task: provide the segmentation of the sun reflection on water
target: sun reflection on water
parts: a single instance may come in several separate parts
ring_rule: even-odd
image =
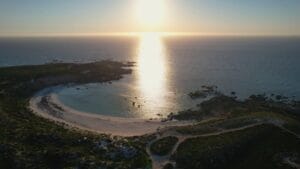
[[[146,103],[143,104],[143,107],[148,114],[143,114],[146,116],[153,117],[153,114],[161,113],[156,111],[157,106],[164,107],[166,103],[166,98],[165,98],[167,90],[166,86],[167,77],[166,79],[167,69],[167,64],[165,63],[166,57],[166,53],[164,45],[159,34],[157,33],[145,33],[141,35],[137,58],[138,64],[138,71],[137,76],[140,95]]]

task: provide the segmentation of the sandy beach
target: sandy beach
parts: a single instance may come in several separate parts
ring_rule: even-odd
[[[136,136],[153,133],[160,129],[167,127],[184,125],[191,124],[191,122],[175,121],[171,121],[163,122],[158,119],[152,120],[132,118],[115,117],[95,114],[88,113],[75,110],[61,103],[56,94],[50,91],[55,91],[57,87],[42,90],[30,99],[29,108],[36,114],[45,118],[52,120],[56,122],[61,122],[67,124],[71,127],[87,130],[95,132],[121,136]]]

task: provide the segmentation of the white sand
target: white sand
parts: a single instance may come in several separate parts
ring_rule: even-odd
[[[151,133],[156,132],[158,128],[162,128],[174,126],[179,126],[191,124],[191,121],[188,122],[176,121],[161,122],[160,120],[150,120],[130,118],[126,118],[107,116],[94,114],[83,112],[78,111],[66,106],[61,103],[55,94],[51,93],[51,90],[55,90],[55,88],[48,88],[38,93],[33,97],[30,100],[29,108],[38,115],[51,120],[65,123],[73,127],[96,132],[114,135],[123,136],[135,136],[147,134]],[[41,104],[40,105],[41,99],[46,96],[48,97],[46,106]],[[59,116],[54,116],[52,112],[56,112],[60,114]],[[59,106],[62,110],[58,109],[55,105]]]

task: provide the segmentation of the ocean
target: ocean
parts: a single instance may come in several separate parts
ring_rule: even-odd
[[[90,62],[106,59],[121,61],[133,61],[137,63],[132,75],[127,75],[122,79],[111,84],[90,84],[63,88],[56,93],[61,102],[72,108],[87,112],[115,116],[153,118],[164,116],[170,113],[194,107],[203,100],[193,100],[189,98],[188,93],[201,88],[202,85],[213,85],[218,86],[218,91],[229,95],[233,90],[240,99],[244,99],[253,94],[279,94],[293,98],[300,99],[300,38],[294,37],[263,37],[197,36],[161,36],[149,33],[141,36],[64,37],[0,38],[0,67],[20,65],[42,64],[52,62],[73,62],[77,63]]]

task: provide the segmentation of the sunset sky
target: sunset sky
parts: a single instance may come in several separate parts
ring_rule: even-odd
[[[300,35],[300,0],[85,0],[0,0],[0,35],[4,36],[25,35],[86,34],[100,34],[109,33],[154,31],[163,32],[182,32],[208,34],[255,34],[296,35]]]

